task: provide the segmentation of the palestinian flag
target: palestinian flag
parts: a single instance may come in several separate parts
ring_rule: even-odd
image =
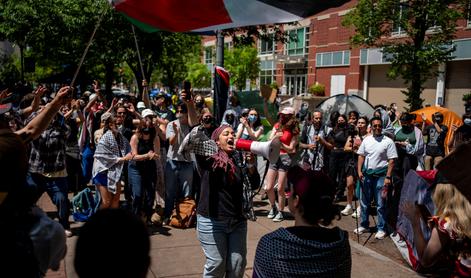
[[[175,32],[197,32],[201,33],[212,31],[245,26],[292,22],[297,21],[332,7],[340,6],[348,0],[109,0],[116,10],[124,14],[131,21],[145,31],[165,30]]]
[[[223,118],[224,113],[226,109],[228,100],[228,94],[230,83],[230,76],[228,72],[223,67],[216,66],[214,74],[214,103],[213,114],[215,118],[216,124],[219,125]]]

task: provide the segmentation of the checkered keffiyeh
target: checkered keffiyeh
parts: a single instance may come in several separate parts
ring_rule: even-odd
[[[125,156],[130,150],[130,146],[128,141],[122,134],[118,132],[116,136],[119,140],[116,139],[111,130],[108,130],[101,138],[96,148],[94,156],[94,161],[92,174],[94,178],[99,172],[107,171],[108,184],[107,188],[111,193],[116,193],[117,188],[117,184],[120,179],[122,173],[123,167],[123,163],[118,163],[118,158]]]
[[[217,153],[218,151],[218,147],[213,139],[212,141],[205,133],[202,126],[197,126],[191,130],[189,134],[185,137],[179,148],[178,153],[184,156],[186,160],[191,161],[191,153],[202,156],[209,157]]]

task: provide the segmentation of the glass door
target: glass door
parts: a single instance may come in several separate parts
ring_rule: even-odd
[[[289,95],[296,96],[306,92],[306,75],[299,75],[295,74],[293,75],[289,74],[291,75],[285,75],[285,83],[287,87],[287,94]]]

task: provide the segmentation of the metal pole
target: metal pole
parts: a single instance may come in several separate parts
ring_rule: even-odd
[[[224,66],[224,38],[221,30],[217,30],[216,33],[216,65],[222,67]]]

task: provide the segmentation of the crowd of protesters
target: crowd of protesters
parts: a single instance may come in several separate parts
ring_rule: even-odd
[[[281,108],[277,119],[271,120],[272,127],[262,125],[260,111],[250,107],[241,107],[235,96],[231,97],[221,123],[217,123],[203,96],[186,89],[169,94],[163,90],[149,95],[145,82],[142,99],[126,96],[108,101],[96,81],[91,92],[87,91],[71,100],[58,102],[48,89],[40,86],[15,106],[2,111],[1,122],[22,137],[28,159],[24,190],[26,207],[32,206],[46,191],[57,208],[59,222],[66,236],[72,236],[69,220],[70,208],[68,192],[79,192],[88,185],[93,184],[100,199],[100,209],[124,207],[149,225],[169,223],[173,210],[180,199],[189,197],[197,200],[197,225],[198,237],[206,256],[205,275],[240,277],[245,271],[247,220],[251,210],[244,201],[245,183],[251,183],[250,190],[262,185],[271,204],[267,217],[275,222],[284,221],[286,201],[298,224],[312,229],[291,228],[270,236],[285,238],[289,233],[301,239],[323,242],[331,252],[349,249],[346,233],[338,229],[330,232],[323,229],[337,216],[335,203],[347,202],[340,214],[361,219],[359,226],[353,233],[374,232],[378,241],[394,231],[402,184],[409,170],[432,170],[446,154],[446,148],[452,150],[471,139],[471,113],[463,114],[463,126],[448,126],[443,124],[444,115],[438,112],[434,114],[429,126],[425,115],[421,115],[423,124],[416,126],[414,113],[397,113],[395,105],[388,107],[376,106],[373,118],[365,117],[363,111],[350,111],[347,116],[337,112],[327,115],[319,109],[296,114],[292,107]],[[269,131],[268,140],[277,137],[282,144],[277,162],[266,163],[266,178],[263,170],[256,171],[257,162],[264,158],[237,151],[235,145],[238,139],[259,140],[265,131]],[[273,268],[267,269],[264,261],[256,261],[253,275],[272,277]],[[50,112],[34,136],[25,131],[35,123],[58,103],[57,111]],[[270,241],[261,241],[256,256],[261,258],[271,247]],[[341,257],[342,272],[349,276],[352,261]],[[468,225],[464,227],[453,226],[464,237],[470,236]],[[377,227],[370,227],[370,214],[378,215]],[[321,191],[307,190],[309,182],[323,187]],[[444,145],[448,132],[452,133],[449,143]],[[318,198],[321,205],[308,203]],[[288,240],[284,252],[290,254]],[[121,192],[126,200],[120,205]],[[215,145],[204,145],[210,139]],[[10,93],[3,91],[2,100]],[[198,144],[205,150],[197,152]],[[313,267],[307,262],[302,267]],[[355,207],[355,199],[361,204]],[[306,251],[313,246],[304,246]],[[66,94],[60,90],[58,96]]]

